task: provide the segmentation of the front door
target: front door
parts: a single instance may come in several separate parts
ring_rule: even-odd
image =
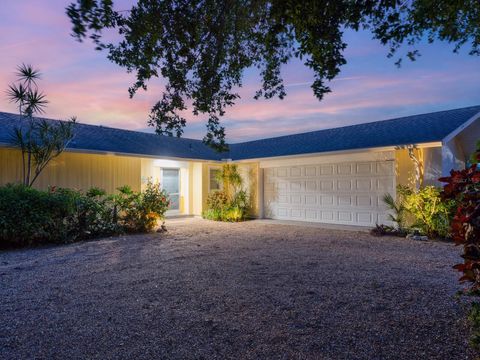
[[[169,211],[176,212],[180,211],[180,184],[179,169],[162,169],[162,185],[163,189],[167,192],[170,200],[170,204]]]

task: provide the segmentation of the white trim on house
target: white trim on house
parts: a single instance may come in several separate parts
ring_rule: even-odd
[[[308,158],[313,157],[324,156],[345,155],[361,153],[375,153],[389,151],[394,151],[402,146],[413,145],[411,144],[399,144],[401,145],[383,147],[361,148],[356,149],[342,150],[326,152],[306,153],[291,155],[278,156],[258,158],[245,159],[239,160],[235,160],[232,162],[237,163],[264,162],[276,160],[293,159],[299,160],[303,158]],[[443,142],[428,142],[430,143],[425,143],[413,144],[418,148],[422,148],[441,147]]]

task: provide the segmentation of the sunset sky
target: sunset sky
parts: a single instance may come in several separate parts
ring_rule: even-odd
[[[346,32],[345,39],[349,45],[346,54],[348,64],[343,67],[340,76],[330,84],[333,90],[321,103],[314,97],[311,89],[312,73],[299,62],[294,62],[284,67],[283,74],[288,94],[284,100],[254,100],[253,96],[259,85],[258,73],[250,69],[245,74],[244,85],[240,92],[242,99],[232,108],[228,110],[223,122],[227,129],[228,141],[232,142],[301,132],[441,110],[480,104],[480,57],[468,56],[468,46],[458,54],[452,54],[453,45],[444,43],[420,46],[422,57],[415,62],[405,61],[400,69],[394,65],[394,60],[386,57],[387,51],[366,32]],[[9,103],[3,90],[14,80],[15,67],[23,62],[34,65],[43,75],[40,87],[46,94],[50,102],[46,112],[47,117],[64,119],[76,114],[80,122],[144,131],[154,131],[147,128],[146,121],[151,107],[161,95],[162,80],[154,81],[147,92],[139,92],[133,99],[129,99],[127,90],[135,77],[106,59],[106,53],[95,51],[89,42],[79,43],[70,36],[70,24],[64,10],[70,1],[60,0],[0,0],[0,111],[16,112],[15,106]],[[188,115],[189,122],[185,132],[186,137],[202,138],[205,131],[205,118]],[[122,1],[122,6],[127,6],[128,1]]]

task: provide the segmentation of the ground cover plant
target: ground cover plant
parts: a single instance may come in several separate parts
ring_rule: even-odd
[[[117,195],[108,195],[101,189],[93,188],[85,192],[77,190],[52,187],[47,191],[39,190],[20,184],[11,184],[0,187],[0,248],[17,247],[53,243],[65,243],[118,234],[125,232],[148,232],[160,227],[169,204],[168,196],[160,186],[149,181],[142,192],[133,191],[127,187],[121,187]]]

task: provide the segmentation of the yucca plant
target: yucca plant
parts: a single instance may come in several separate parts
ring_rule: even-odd
[[[76,118],[72,117],[68,122],[53,122],[35,118],[35,115],[43,114],[45,108],[48,103],[45,94],[39,91],[37,83],[41,76],[40,72],[29,65],[22,64],[18,66],[16,74],[17,78],[17,82],[10,85],[7,90],[7,95],[10,101],[17,105],[19,113],[26,121],[18,126],[15,127],[12,136],[12,140],[13,144],[20,148],[22,153],[22,167],[23,185],[31,187],[35,181],[51,160],[60,155],[65,149],[73,137],[74,126]]]

